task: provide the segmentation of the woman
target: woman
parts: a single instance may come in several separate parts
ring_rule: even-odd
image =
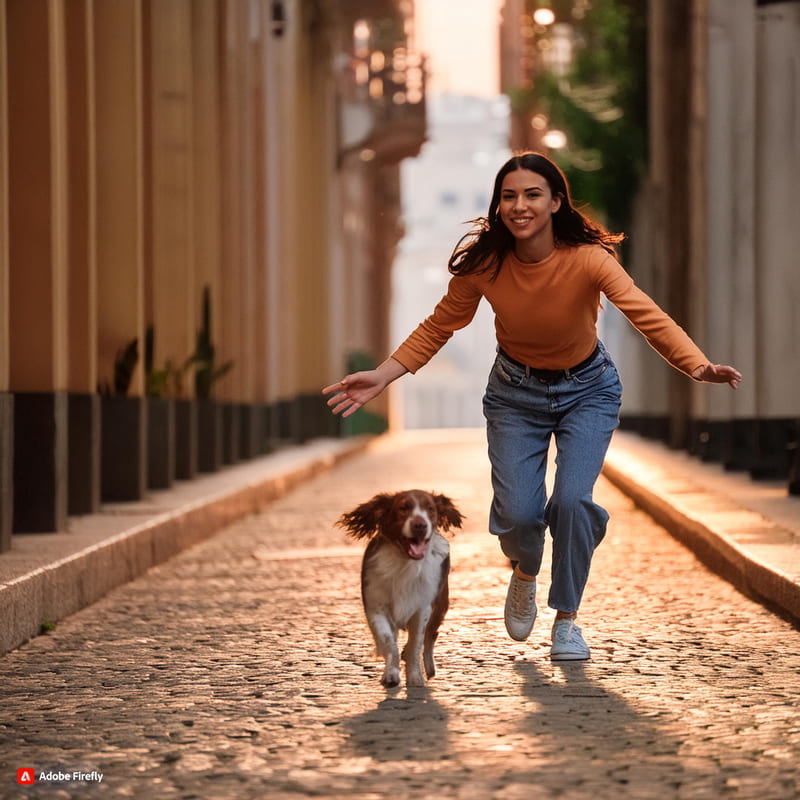
[[[541,154],[527,153],[512,157],[497,173],[488,216],[458,243],[449,262],[452,277],[447,292],[434,311],[378,369],[352,374],[323,390],[334,413],[349,416],[406,372],[415,372],[433,357],[455,331],[470,323],[483,296],[494,309],[498,351],[483,400],[494,493],[488,525],[513,565],[505,606],[505,624],[510,637],[521,642],[529,637],[536,615],[536,580],[541,564],[547,526],[553,538],[552,578],[548,602],[556,611],[551,650],[552,660],[584,660],[591,654],[575,621],[595,549],[605,534],[609,514],[591,499],[618,417],[622,388],[614,363],[597,337],[596,324],[602,291],[671,365],[696,380],[738,386],[742,376],[734,367],[712,364],[684,331],[645,294],[617,262],[612,247],[623,238],[608,232],[572,207],[565,179],[558,167]],[[545,475],[550,437],[556,437],[557,465],[552,497],[546,498]]]

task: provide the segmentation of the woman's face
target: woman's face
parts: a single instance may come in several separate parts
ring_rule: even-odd
[[[521,247],[527,250],[549,246],[553,247],[552,214],[560,209],[561,201],[560,196],[553,197],[549,184],[541,174],[525,169],[517,169],[506,175],[503,181],[500,195],[499,214],[502,221],[515,238],[518,254]]]

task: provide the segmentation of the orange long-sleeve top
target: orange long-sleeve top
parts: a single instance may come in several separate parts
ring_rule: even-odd
[[[494,310],[497,343],[510,357],[534,368],[551,370],[567,369],[578,364],[591,354],[597,343],[597,323],[601,292],[619,309],[662,357],[677,369],[689,376],[698,367],[710,362],[681,327],[638,287],[614,257],[599,245],[557,246],[545,260],[533,263],[522,262],[512,253],[507,256],[495,281],[491,280],[492,271],[452,277],[446,294],[432,312],[391,356],[413,373],[429,361],[457,330],[467,326],[473,318],[483,296]]]

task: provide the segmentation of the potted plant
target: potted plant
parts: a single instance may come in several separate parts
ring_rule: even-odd
[[[147,478],[147,408],[143,398],[128,396],[133,374],[139,360],[138,339],[134,338],[118,350],[116,355],[112,382],[104,381],[98,385],[98,392],[101,396],[101,497],[102,501],[118,501],[139,500],[144,496]]]
[[[216,471],[223,464],[223,421],[222,408],[212,397],[213,386],[233,368],[233,361],[228,361],[220,365],[216,364],[216,350],[212,341],[211,328],[211,308],[210,289],[206,285],[203,292],[201,327],[197,334],[196,349],[192,358],[195,369],[195,395],[197,399],[198,427],[198,469],[203,472]]]

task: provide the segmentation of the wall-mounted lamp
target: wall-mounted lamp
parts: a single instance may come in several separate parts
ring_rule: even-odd
[[[271,29],[274,37],[279,38],[283,36],[287,21],[284,0],[272,0],[271,7]]]

